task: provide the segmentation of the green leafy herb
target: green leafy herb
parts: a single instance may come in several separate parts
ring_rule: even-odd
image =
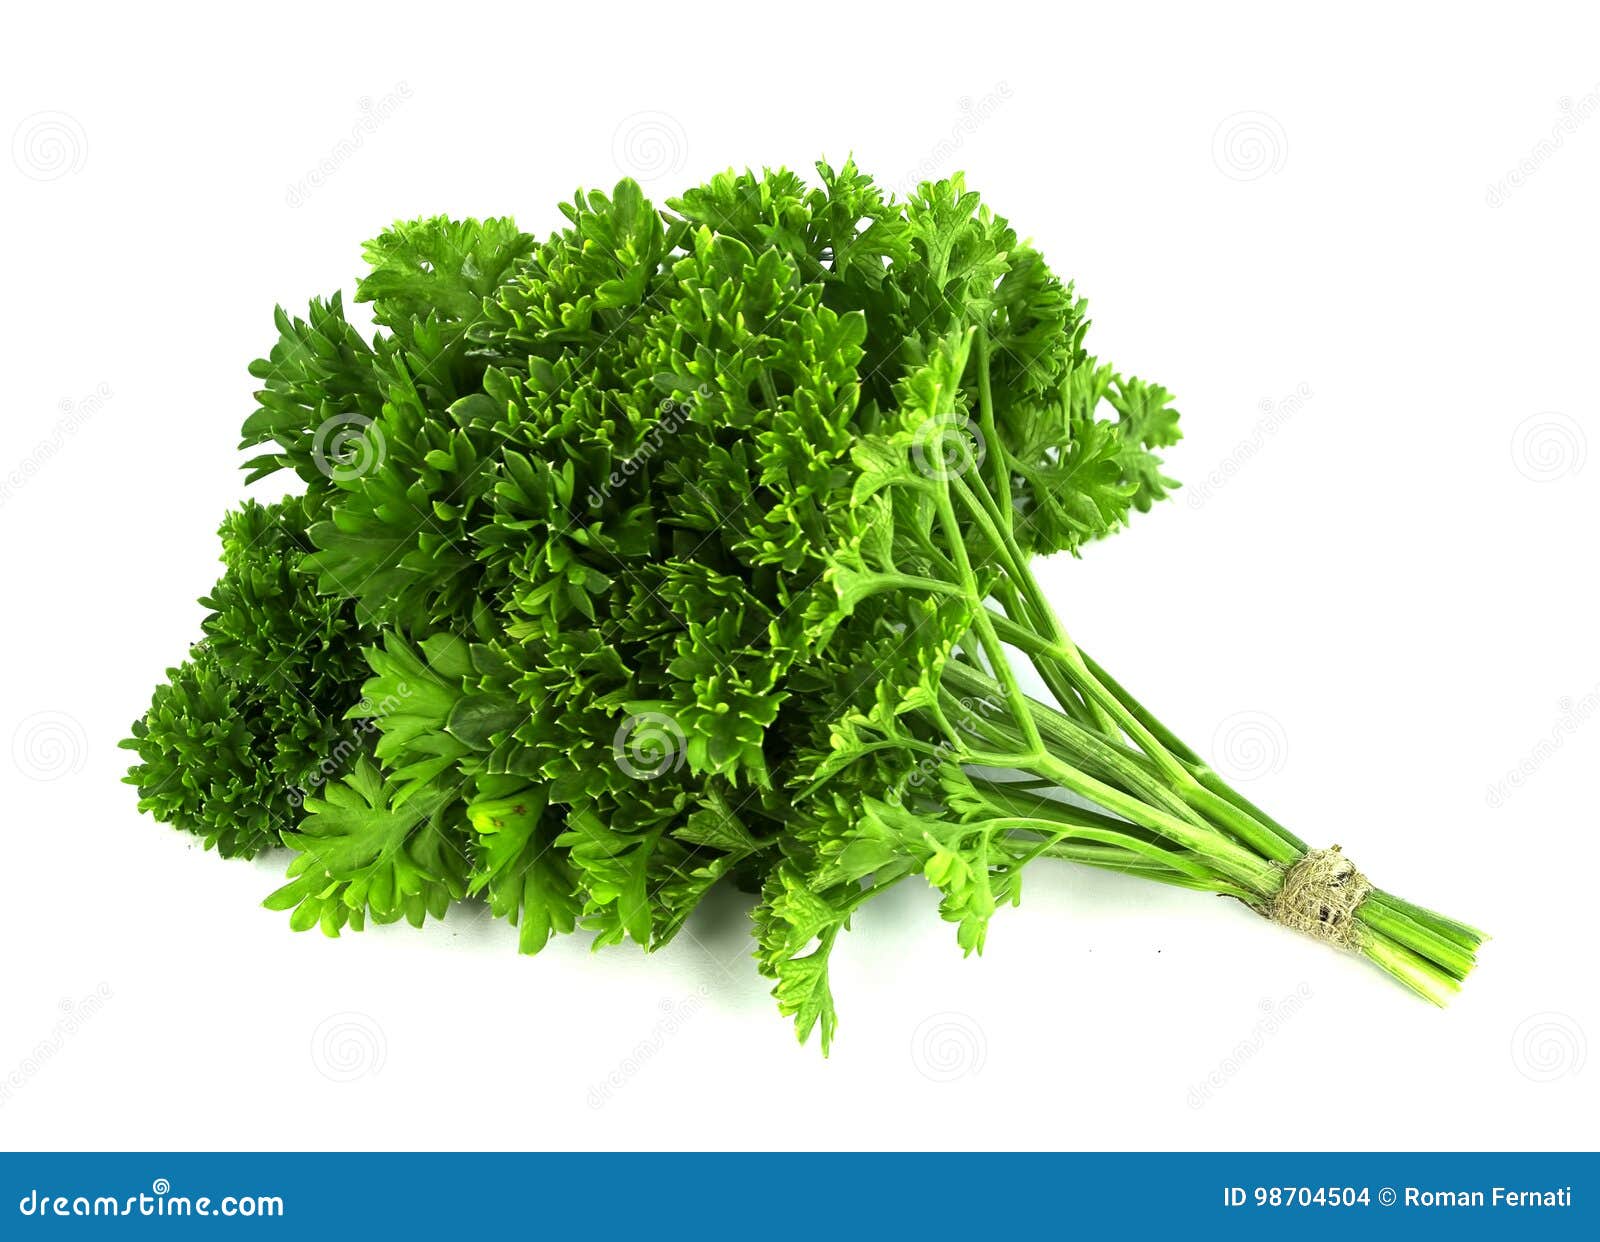
[[[827,964],[860,905],[913,875],[934,886],[962,951],[981,952],[994,913],[1019,899],[1025,866],[1047,856],[1229,896],[1270,912],[1307,846],[1235,792],[1069,638],[1029,567],[1035,557],[1080,551],[1168,495],[1160,454],[1180,437],[1170,394],[1089,354],[1085,301],[958,178],[924,185],[900,203],[849,162],[809,186],[789,171],[721,175],[656,209],[630,180],[563,205],[566,226],[540,244],[505,220],[399,223],[366,248],[372,270],[357,286],[380,328],[369,342],[348,323],[337,294],[296,320],[282,313],[244,437],[252,480],[290,469],[306,493],[269,509],[248,505],[224,524],[225,577],[210,598],[205,640],[133,728],[141,806],[233,854],[279,839],[293,852],[288,883],[267,899],[300,929],[439,917],[465,897],[516,924],[525,953],[581,926],[600,943],[667,944],[710,889],[726,881],[755,894],[755,960],[802,1037],[837,1029]],[[1374,889],[1322,927],[1431,1000],[1441,1000],[1470,970],[1480,933]],[[1023,693],[1024,666],[1049,690],[1041,700]]]

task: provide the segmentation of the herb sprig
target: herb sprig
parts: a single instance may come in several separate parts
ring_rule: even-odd
[[[914,875],[933,885],[964,952],[981,952],[993,913],[1019,899],[1026,864],[1053,857],[1228,896],[1268,911],[1306,844],[1238,794],[1077,645],[1052,610],[1029,564],[1111,534],[1174,488],[1158,455],[1180,437],[1170,394],[1088,353],[1086,303],[958,178],[925,184],[898,203],[850,162],[808,186],[791,172],[725,173],[656,209],[630,180],[563,205],[567,226],[540,244],[506,220],[403,222],[369,244],[358,290],[380,328],[370,342],[349,324],[337,293],[297,319],[281,313],[244,438],[251,480],[292,470],[304,495],[230,514],[205,638],[134,727],[140,805],[229,854],[249,855],[279,840],[292,852],[287,881],[266,903],[330,934],[403,918],[417,925],[467,898],[517,925],[524,953],[581,926],[600,944],[671,942],[710,888],[728,881],[754,893],[755,959],[802,1038],[836,1032],[827,962],[862,903]],[[1339,936],[1427,999],[1441,1001],[1471,969],[1479,932],[1374,889]],[[1023,692],[1022,667],[1049,689],[1045,702]]]

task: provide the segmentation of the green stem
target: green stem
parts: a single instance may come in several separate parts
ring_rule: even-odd
[[[1004,443],[999,435],[993,409],[989,360],[990,343],[986,326],[979,325],[976,332],[979,394],[980,424],[985,441],[986,456],[993,462],[999,512],[1004,526],[1008,532],[1012,529],[1013,515],[1009,457]]]
[[[1239,882],[1263,898],[1270,896],[1281,883],[1281,873],[1266,860],[1239,845],[1214,828],[1200,826],[1153,808],[1120,790],[1089,776],[1050,755],[1043,755],[1032,770],[1053,779],[1062,787],[1108,810],[1209,858],[1221,872]]]
[[[1137,700],[1080,647],[1079,654],[1097,681],[1111,693],[1156,737],[1175,755],[1184,762],[1201,786],[1226,799],[1263,827],[1272,831],[1281,842],[1301,855],[1309,847],[1303,841],[1229,786],[1204,760]]]
[[[1043,854],[1235,897],[1258,910],[1269,909],[1289,869],[1307,853],[1306,843],[1233,789],[1190,747],[1073,642],[1047,602],[1017,538],[1010,488],[1012,466],[1026,476],[999,438],[989,385],[989,341],[981,329],[977,332],[978,412],[994,464],[992,493],[980,471],[907,481],[933,502],[943,547],[918,567],[938,578],[888,574],[853,584],[870,588],[879,581],[961,597],[972,610],[969,637],[943,668],[936,701],[921,713],[946,735],[941,758],[963,773],[968,786],[951,805],[983,840],[974,865],[986,877],[992,864],[988,848],[1010,852],[1003,866],[1019,866]],[[1356,949],[1407,987],[1440,1004],[1472,969],[1481,932],[1375,889],[1356,906]],[[949,708],[964,694],[997,694],[1008,710],[971,717],[953,728]],[[1009,653],[1018,653],[1032,665],[1059,706],[1040,703],[1023,694]],[[977,765],[1021,772],[1029,783],[993,782],[970,770]],[[1092,811],[1060,800],[1058,790],[1098,807]],[[981,585],[971,557],[988,569]]]
[[[1078,689],[1101,723],[1109,730],[1119,729],[1129,735],[1178,788],[1198,782],[1168,749],[1094,677],[1046,601],[1010,529],[1004,528],[994,520],[992,498],[979,499],[961,478],[955,478],[953,491],[962,499],[978,527],[988,537],[1011,582],[1047,631],[1041,644],[1039,635],[1032,636],[1027,654],[1036,666],[1047,663],[1060,672]],[[992,623],[994,614],[984,611]],[[1024,627],[1016,626],[1019,638]]]
[[[991,624],[970,563],[964,539],[951,502],[948,488],[942,478],[934,496],[938,515],[951,548],[953,558],[970,602],[974,605],[974,619],[980,642],[1000,684],[1025,742],[1032,751],[1041,751],[1043,746],[1026,699]]]

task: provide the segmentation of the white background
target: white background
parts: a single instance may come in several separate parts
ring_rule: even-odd
[[[1600,664],[1595,622],[1597,237],[1600,185],[1600,20],[1583,6],[1343,5],[1319,20],[1272,5],[1185,7],[754,5],[416,6],[206,6],[152,18],[123,5],[14,7],[0,60],[5,296],[0,300],[4,694],[0,698],[0,1139],[6,1147],[554,1147],[1569,1148],[1595,1145],[1599,1067],[1583,1063],[1600,1028],[1593,956]],[[1382,885],[1496,932],[1459,1003],[1435,1012],[1378,974],[1218,899],[1041,863],[1021,908],[996,916],[985,958],[963,961],[929,891],[909,885],[866,910],[833,956],[841,1033],[831,1060],[796,1044],[749,959],[741,899],[721,895],[666,952],[588,951],[580,936],[524,960],[509,929],[466,910],[422,932],[396,927],[328,942],[259,907],[283,860],[226,864],[136,811],[116,742],[197,631],[221,514],[242,495],[235,433],[251,404],[246,364],[272,344],[271,307],[354,286],[361,242],[397,216],[510,214],[542,236],[571,192],[631,173],[661,198],[729,165],[808,165],[851,153],[890,184],[958,169],[1092,299],[1097,351],[1177,392],[1188,436],[1169,459],[1188,491],[1083,559],[1044,571],[1074,636],[1256,797],[1314,842],[1339,842]]]

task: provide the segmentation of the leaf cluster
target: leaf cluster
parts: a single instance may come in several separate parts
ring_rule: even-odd
[[[1157,453],[1179,436],[1169,395],[1089,355],[1085,301],[958,178],[925,184],[899,202],[852,164],[819,166],[814,186],[786,170],[721,174],[658,207],[631,181],[563,203],[564,226],[540,243],[504,219],[399,223],[369,245],[358,293],[378,326],[369,340],[349,322],[338,294],[276,319],[278,341],[251,369],[262,385],[242,431],[252,480],[289,470],[305,492],[276,506],[246,505],[223,524],[225,576],[208,598],[204,637],[133,730],[142,807],[230,853],[251,853],[277,838],[293,853],[286,882],[267,903],[329,933],[404,918],[418,924],[468,897],[516,925],[524,953],[574,929],[655,949],[674,939],[709,889],[729,881],[755,893],[756,960],[801,1034],[835,1032],[827,957],[861,902],[913,873],[934,883],[964,948],[980,949],[989,915],[1018,894],[1021,867],[1038,848],[980,824],[991,813],[968,762],[1011,730],[989,701],[952,695],[944,674],[952,660],[976,667],[974,623],[988,601],[1015,589],[1006,558],[1079,551],[1167,493]]]

